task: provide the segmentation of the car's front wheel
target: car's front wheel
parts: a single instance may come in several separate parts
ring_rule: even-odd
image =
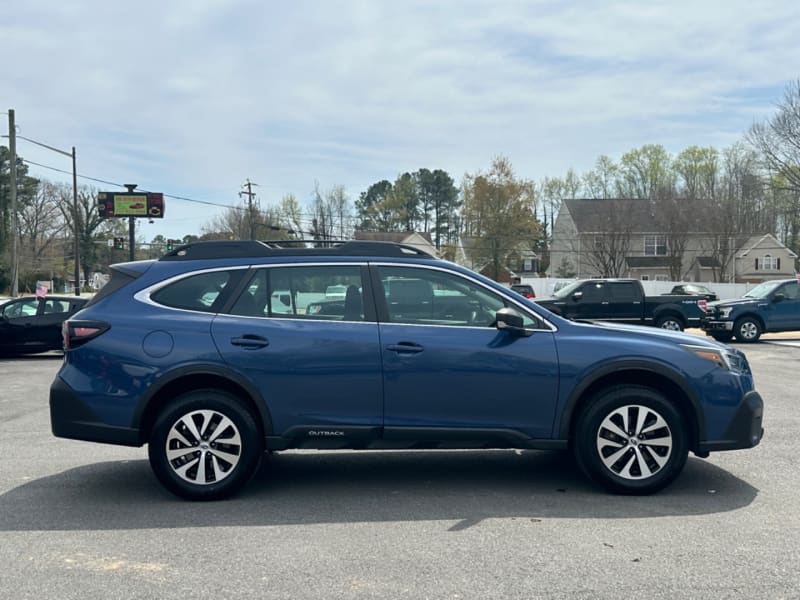
[[[751,343],[758,341],[762,332],[761,325],[758,320],[752,317],[743,317],[738,319],[734,325],[734,330],[736,337],[740,342]]]
[[[664,488],[680,474],[688,456],[688,438],[685,424],[678,410],[658,391],[641,386],[625,385],[611,388],[601,393],[585,407],[576,424],[573,447],[578,464],[589,477],[614,492],[625,494],[649,494]]]
[[[149,442],[148,453],[151,466],[159,481],[174,494],[192,500],[214,500],[227,497],[239,491],[255,473],[263,452],[263,439],[252,413],[236,398],[220,390],[196,390],[179,397],[167,405],[157,419]]]

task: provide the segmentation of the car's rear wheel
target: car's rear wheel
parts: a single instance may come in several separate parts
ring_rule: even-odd
[[[658,319],[656,323],[657,327],[669,330],[676,331],[683,331],[684,327],[683,321],[680,318],[670,315],[666,316],[663,316]]]
[[[688,437],[685,424],[678,410],[659,392],[642,386],[615,386],[603,392],[587,405],[576,424],[573,448],[578,464],[589,477],[614,492],[625,494],[648,494],[658,491],[672,482],[682,470],[688,456]]]
[[[735,322],[734,327],[735,334],[738,341],[748,343],[753,343],[759,340],[762,330],[761,325],[758,320],[752,317],[742,317]]]
[[[264,449],[263,440],[253,415],[237,398],[219,390],[200,390],[187,393],[167,405],[156,421],[149,444],[148,451],[151,466],[159,481],[174,494],[192,500],[213,500],[227,497],[239,491],[255,473]]]

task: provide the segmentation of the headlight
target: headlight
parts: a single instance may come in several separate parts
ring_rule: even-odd
[[[729,306],[727,307],[720,307],[719,310],[720,317],[724,319],[727,319],[730,315],[733,309],[733,307]]]
[[[746,371],[747,367],[747,363],[743,356],[728,350],[712,348],[704,346],[681,345],[687,350],[700,358],[711,361],[721,368],[736,373],[742,373]]]

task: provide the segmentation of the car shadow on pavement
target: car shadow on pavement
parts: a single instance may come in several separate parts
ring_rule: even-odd
[[[641,518],[719,513],[734,510],[752,503],[759,490],[709,462],[691,457],[681,477],[663,492],[644,497],[610,495],[586,480],[566,452],[508,451],[342,452],[292,452],[270,455],[245,489],[234,498],[219,502],[201,503],[178,500],[160,486],[144,460],[105,462],[82,466],[23,484],[0,495],[0,531],[99,530],[231,526],[252,526],[362,522],[444,520],[457,521],[449,530],[458,531],[490,518],[523,518],[537,520],[552,518]]]

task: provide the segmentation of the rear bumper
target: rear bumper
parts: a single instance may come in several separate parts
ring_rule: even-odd
[[[59,377],[51,384],[49,401],[52,433],[57,437],[129,446],[141,446],[139,430],[109,425],[101,421],[88,405],[79,399],[69,386],[64,383]]]
[[[721,439],[712,441],[702,442],[698,445],[698,453],[705,453],[717,451],[752,448],[759,444],[764,434],[762,423],[763,413],[763,401],[760,395],[754,390],[746,394],[740,407]]]

